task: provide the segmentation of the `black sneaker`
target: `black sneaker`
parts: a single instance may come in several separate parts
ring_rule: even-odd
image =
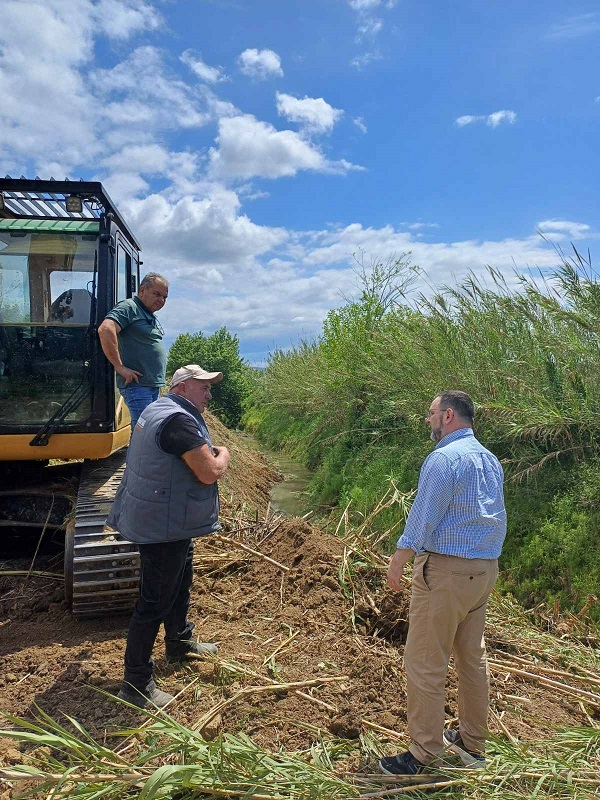
[[[218,652],[218,647],[214,643],[200,642],[191,640],[187,642],[184,650],[173,653],[166,652],[166,660],[169,662],[183,662],[181,661],[200,659],[209,656],[216,656]]]
[[[131,685],[124,683],[118,693],[117,697],[131,704],[140,708],[145,708],[151,706],[159,708],[163,708],[174,699],[174,696],[159,689],[155,686],[142,692]]]
[[[480,769],[485,768],[486,764],[485,756],[481,753],[468,750],[465,746],[458,730],[454,729],[445,729],[443,736],[444,743],[449,750],[460,758],[461,762],[468,768]]]
[[[423,771],[425,765],[417,759],[414,756],[409,750],[405,752],[394,756],[382,758],[379,762],[379,768],[384,774],[401,776],[414,775],[418,774]]]

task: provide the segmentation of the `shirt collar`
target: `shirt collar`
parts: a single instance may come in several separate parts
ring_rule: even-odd
[[[470,437],[474,437],[474,433],[472,428],[462,428],[448,434],[441,439],[437,444],[435,448],[436,449],[443,447],[457,440],[464,438]]]
[[[138,295],[134,295],[132,299],[133,299],[136,304],[147,314],[151,317],[154,318],[154,313],[149,310],[137,296]]]
[[[183,408],[191,412],[198,418],[203,419],[201,414],[197,407],[192,403],[186,399],[178,395],[172,393],[168,393],[168,397],[173,400]]]

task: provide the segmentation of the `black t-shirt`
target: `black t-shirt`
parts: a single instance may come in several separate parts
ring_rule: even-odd
[[[200,433],[194,422],[187,414],[181,413],[177,413],[169,419],[162,429],[159,441],[161,449],[166,452],[180,457],[187,452],[208,443],[206,439]]]

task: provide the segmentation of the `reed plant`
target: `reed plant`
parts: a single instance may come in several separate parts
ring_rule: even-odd
[[[570,258],[559,252],[557,268],[551,272],[519,277],[515,287],[490,268],[482,279],[472,275],[459,286],[434,288],[429,294],[407,299],[407,287],[415,273],[407,256],[365,272],[361,297],[329,313],[318,338],[285,352],[274,351],[254,393],[253,420],[259,437],[302,458],[315,472],[311,487],[311,501],[316,510],[341,510],[351,501],[353,511],[368,516],[392,479],[402,493],[414,490],[420,466],[431,446],[423,420],[432,397],[446,388],[458,388],[471,394],[477,405],[476,435],[501,458],[505,468],[509,531],[504,558],[504,581],[526,603],[558,596],[564,605],[581,607],[600,580],[600,542],[595,534],[600,520],[600,506],[593,489],[600,486],[600,288],[590,262],[575,251]],[[375,523],[387,529],[394,523],[394,508]]]
[[[600,790],[600,728],[584,727],[555,731],[543,741],[524,744],[511,737],[495,738],[488,743],[488,765],[485,771],[461,770],[450,760],[439,763],[426,774],[401,779],[372,772],[376,759],[389,748],[371,731],[355,743],[317,733],[314,746],[301,753],[269,752],[257,746],[247,735],[223,734],[214,741],[205,741],[197,731],[183,726],[165,712],[146,712],[146,724],[137,729],[120,731],[115,734],[135,743],[135,747],[112,748],[93,739],[75,719],[68,717],[63,725],[39,710],[33,720],[4,716],[8,725],[0,733],[30,748],[24,764],[0,768],[0,777],[13,796],[62,800],[157,800],[163,798],[182,800],[241,798],[248,800],[354,800],[411,795],[417,797],[470,797],[476,800],[522,800],[533,797],[542,799],[593,800]],[[348,772],[346,764],[358,747],[360,752],[354,754],[364,765],[358,772]]]
[[[273,754],[260,748],[247,735],[224,734],[214,741],[206,741],[198,731],[184,726],[167,713],[145,711],[146,724],[137,729],[118,731],[113,736],[135,741],[135,748],[111,749],[92,738],[74,718],[68,717],[63,725],[39,709],[33,720],[4,716],[11,727],[0,732],[2,736],[12,738],[33,748],[25,764],[6,769],[0,768],[0,778],[14,785],[27,781],[30,785],[24,796],[64,798],[83,800],[138,798],[145,800],[176,797],[180,800],[203,797],[218,798],[245,798],[249,800],[343,798],[352,797],[353,789],[349,783],[335,775],[330,768],[335,749],[328,755],[328,766],[322,767],[318,759],[283,753]]]

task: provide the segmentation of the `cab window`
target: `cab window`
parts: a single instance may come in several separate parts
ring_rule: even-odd
[[[117,265],[117,303],[131,296],[130,286],[131,264],[131,255],[120,245],[118,246]]]

